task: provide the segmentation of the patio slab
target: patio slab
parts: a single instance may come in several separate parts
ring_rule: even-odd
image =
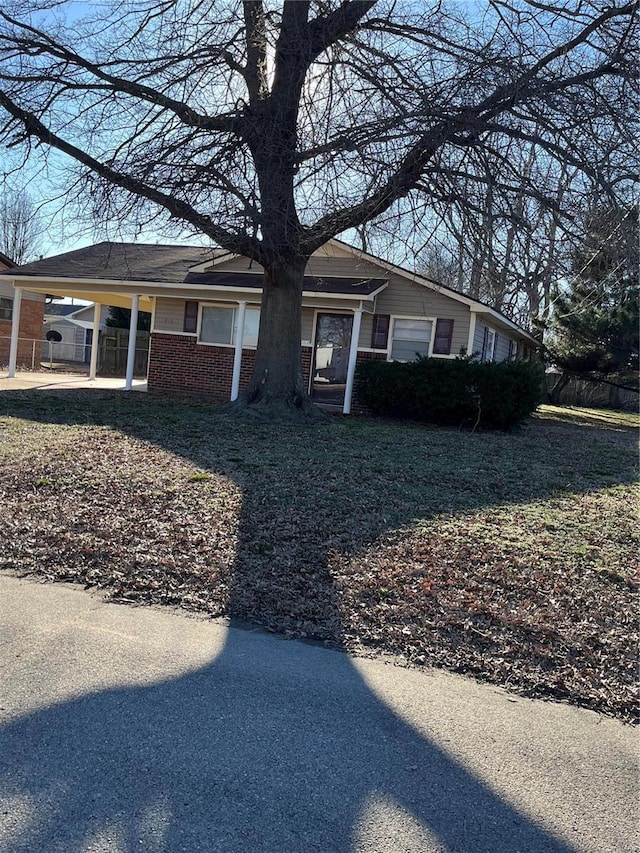
[[[125,390],[125,379],[121,377],[99,377],[94,380],[90,380],[87,375],[44,371],[40,372],[17,372],[15,378],[7,378],[5,370],[0,376],[0,391],[9,390],[37,390],[70,389],[117,390]],[[145,379],[133,379],[133,391],[147,391],[147,383]]]

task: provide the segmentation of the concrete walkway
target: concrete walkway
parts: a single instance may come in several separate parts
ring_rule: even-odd
[[[447,673],[406,670],[378,660],[353,659],[343,654],[168,611],[112,605],[76,587],[44,585],[0,574],[0,852],[18,853],[223,851],[227,853],[433,853],[447,850],[462,853],[567,853],[577,851],[632,853],[639,848],[635,819],[637,780],[635,731],[612,720],[564,705],[527,700]]]
[[[0,375],[0,390],[22,390],[83,389],[106,390],[124,390],[125,381],[124,377],[112,378],[106,378],[100,377],[90,381],[86,374],[71,374],[53,371],[31,372],[17,372],[15,377],[11,379],[7,378],[5,370]],[[134,378],[132,390],[141,391],[147,391],[146,380]]]

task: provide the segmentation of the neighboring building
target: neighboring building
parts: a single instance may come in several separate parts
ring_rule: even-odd
[[[153,311],[148,378],[149,390],[164,393],[173,392],[223,399],[233,398],[247,381],[254,362],[261,298],[262,268],[254,262],[218,249],[178,246],[103,243],[13,269],[7,273],[19,287],[127,307],[135,300],[141,310]],[[351,410],[346,388],[350,388],[357,359],[412,360],[417,354],[448,358],[472,352],[487,361],[529,357],[536,347],[535,339],[497,311],[462,294],[333,239],[309,259],[304,282],[301,335],[303,368],[312,398]],[[240,324],[243,329],[241,348],[237,346]]]
[[[17,346],[17,361],[22,366],[31,367],[39,363],[45,298],[44,294],[24,291],[20,314],[20,321]],[[9,358],[10,345],[14,304],[14,289],[9,281],[0,276],[0,365],[7,365]],[[12,261],[0,252],[0,273],[12,267]]]
[[[72,362],[89,363],[91,347],[94,331],[93,325],[94,315],[94,305],[80,305],[56,304],[46,304],[43,329],[43,336],[46,342],[41,355],[45,361],[49,358],[57,362]],[[109,312],[109,307],[103,304],[100,311],[99,333],[104,329]],[[52,339],[51,332],[56,332],[61,337]]]

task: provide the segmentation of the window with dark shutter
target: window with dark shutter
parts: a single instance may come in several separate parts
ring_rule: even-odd
[[[197,332],[198,308],[198,301],[185,301],[185,308],[183,330],[184,332],[193,333]]]
[[[388,343],[388,337],[390,325],[390,315],[378,314],[373,315],[371,349],[387,349]]]
[[[436,326],[433,350],[433,355],[449,355],[451,351],[451,346],[454,320],[450,319],[437,319]]]

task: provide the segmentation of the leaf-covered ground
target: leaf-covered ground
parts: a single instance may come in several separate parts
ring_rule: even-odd
[[[434,665],[474,675],[527,695],[560,698],[630,720],[637,716],[637,514],[635,418],[600,412],[546,407],[519,432],[474,434],[381,421],[334,417],[310,427],[271,426],[225,418],[210,408],[115,392],[15,392],[0,394],[0,568],[53,580],[73,581],[103,589],[116,600],[168,604],[249,621],[290,636],[314,638],[358,652],[387,652],[416,665]]]

